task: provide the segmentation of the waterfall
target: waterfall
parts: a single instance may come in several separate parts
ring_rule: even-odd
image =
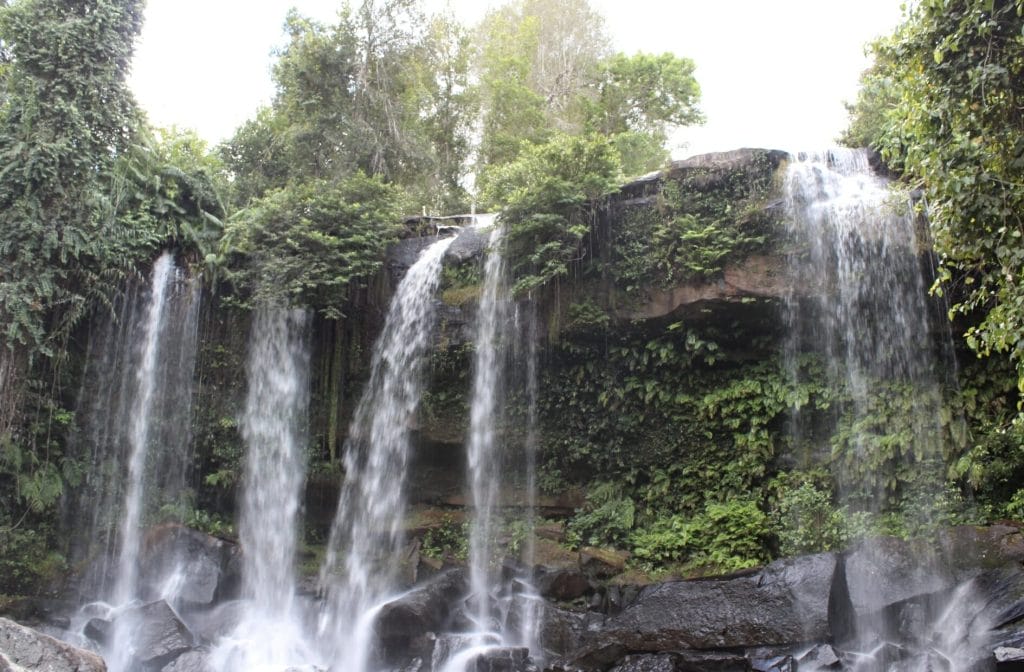
[[[532,585],[533,537],[533,515],[535,500],[537,353],[536,349],[537,331],[534,305],[530,304],[525,329],[521,324],[520,311],[512,309],[502,248],[504,229],[487,218],[482,226],[492,226],[484,268],[483,284],[477,317],[467,450],[467,477],[473,511],[469,543],[469,584],[468,616],[473,628],[468,635],[456,636],[441,658],[434,661],[434,668],[447,672],[460,672],[477,667],[479,657],[488,655],[505,656],[507,649],[528,648],[537,657],[537,632],[542,604]],[[525,354],[525,404],[524,451],[522,469],[526,494],[526,545],[522,554],[526,572],[515,578],[516,586],[503,586],[499,568],[499,548],[496,542],[500,534],[497,506],[503,482],[514,474],[503,473],[503,466],[508,464],[508,452],[501,443],[506,391],[514,382],[507,368],[514,338],[523,335],[528,341]]]
[[[483,288],[478,309],[467,454],[468,477],[474,516],[470,534],[469,553],[470,586],[472,608],[471,617],[474,622],[479,646],[501,629],[492,612],[492,601],[497,588],[497,579],[491,565],[494,558],[494,508],[498,497],[501,474],[497,443],[505,352],[504,329],[509,317],[504,259],[502,253],[503,228],[499,224],[492,229],[484,270]]]
[[[247,448],[238,537],[243,550],[242,593],[248,602],[243,618],[231,636],[224,638],[210,656],[213,670],[277,670],[308,663],[315,658],[306,637],[296,594],[295,560],[297,548],[301,494],[304,477],[309,381],[308,313],[304,310],[263,307],[256,311],[251,329],[247,364],[248,388],[240,429]]]
[[[81,416],[83,432],[73,437],[69,447],[89,465],[82,488],[69,497],[63,523],[72,535],[72,558],[89,562],[90,569],[79,588],[82,596],[106,598],[113,613],[147,596],[148,586],[139,585],[139,564],[143,527],[163,505],[176,505],[184,492],[189,462],[192,380],[194,372],[199,299],[198,283],[175,265],[172,253],[166,251],[155,261],[147,293],[131,286],[119,300],[113,319],[98,325],[91,335],[76,413]],[[126,669],[132,647],[128,624],[119,621],[113,630],[108,654],[112,671]]]
[[[793,433],[797,444],[812,445],[823,434],[834,435],[833,444],[817,450],[831,456],[840,501],[854,510],[874,514],[901,507],[904,519],[925,525],[934,512],[926,500],[939,498],[944,477],[941,378],[921,259],[926,246],[922,246],[909,199],[892,196],[884,180],[871,173],[865,151],[836,150],[792,158],[786,177],[786,197],[794,251],[790,260],[796,286],[786,305],[790,338],[785,355],[793,379],[800,380],[800,358],[809,353],[822,359],[826,379],[833,395],[829,432],[819,433],[797,413]],[[887,639],[882,614],[862,617],[854,626],[852,647],[869,652]],[[869,571],[848,579],[850,594],[873,595],[878,589]],[[938,550],[931,557],[919,556],[919,573],[935,577],[944,570]],[[941,629],[912,633],[920,642],[929,641],[931,632],[951,632],[948,622]],[[933,648],[949,653],[961,645],[936,639]],[[883,664],[866,654],[865,670]],[[907,497],[917,497],[912,505],[902,506]],[[936,628],[939,624],[920,623],[921,628]]]
[[[434,296],[440,281],[443,256],[454,238],[444,238],[427,247],[399,283],[389,308],[384,328],[373,350],[370,378],[360,400],[349,431],[344,458],[345,479],[329,539],[328,552],[320,572],[321,589],[327,596],[319,630],[327,637],[331,660],[339,669],[362,672],[370,660],[373,646],[372,627],[376,608],[396,591],[396,575],[403,543],[402,524],[405,508],[405,482],[410,449],[410,434],[422,393],[424,365],[434,326]]]
[[[840,496],[866,508],[876,508],[884,501],[888,473],[878,473],[875,482],[865,484],[853,473],[872,448],[867,442],[878,432],[899,431],[913,440],[914,450],[909,459],[923,464],[941,453],[941,428],[938,424],[936,358],[915,220],[909,202],[893,198],[884,180],[872,174],[864,151],[836,149],[821,155],[808,155],[791,162],[787,173],[786,188],[791,237],[804,249],[791,260],[799,290],[811,298],[789,300],[787,314],[791,341],[788,348],[790,362],[800,352],[815,352],[824,359],[827,379],[834,389],[846,391],[837,406],[836,417],[856,430],[850,432],[851,445],[839,467]],[[878,416],[877,395],[882,392],[910,391],[910,410],[892,426],[863,426],[873,412]],[[896,469],[900,463],[878,464],[879,469]],[[908,418],[912,425],[899,427]]]
[[[152,279],[152,291],[143,332],[142,355],[136,375],[135,401],[131,417],[129,438],[130,454],[128,465],[128,477],[121,531],[121,544],[118,567],[118,584],[114,594],[115,603],[122,604],[135,597],[145,475],[152,404],[158,381],[156,377],[161,332],[164,320],[166,304],[165,298],[173,268],[173,257],[165,252],[154,265]]]

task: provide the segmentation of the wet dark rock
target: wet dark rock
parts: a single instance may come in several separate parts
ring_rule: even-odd
[[[536,668],[529,656],[529,650],[524,647],[497,647],[484,652],[468,663],[465,669],[469,672],[537,672]]]
[[[407,661],[416,655],[429,660],[433,645],[428,635],[444,630],[452,615],[452,606],[462,597],[467,588],[463,570],[449,570],[382,607],[375,624],[375,628],[380,649],[384,652],[387,662]]]
[[[232,591],[228,584],[232,581],[233,561],[238,553],[237,545],[187,527],[175,524],[169,524],[152,528],[146,535],[140,559],[140,583],[147,598],[154,599],[162,595],[168,582],[175,580],[175,572],[181,572],[181,585],[176,593],[182,604],[205,606],[225,597]]]
[[[25,626],[36,628],[46,626],[51,626],[66,629],[68,624],[67,614],[75,612],[75,604],[67,600],[33,596],[13,599],[4,603],[3,610],[0,615]]]
[[[676,672],[674,656],[671,654],[659,654],[655,655],[649,654],[647,655],[638,655],[626,656],[622,662],[610,669],[610,672]]]
[[[421,252],[438,239],[434,236],[409,238],[400,240],[389,246],[386,255],[386,267],[393,284],[397,284],[407,271],[417,260]]]
[[[445,254],[445,263],[461,264],[474,258],[483,258],[488,244],[490,231],[469,226],[459,232]]]
[[[161,672],[213,672],[212,667],[208,663],[208,651],[201,649],[196,649],[184,652],[168,664],[161,668]]]
[[[808,651],[797,658],[798,667],[802,667],[815,670],[820,670],[836,668],[840,666],[841,660],[835,650],[829,644],[820,644],[813,647]]]
[[[845,559],[845,578],[851,607],[858,616],[879,612],[886,608],[913,598],[948,590],[955,584],[954,578],[947,568],[941,563],[935,547],[921,543],[913,543],[890,537],[880,537],[863,540]]]
[[[99,644],[105,645],[109,642],[112,631],[113,625],[110,621],[99,618],[92,618],[86,624],[83,629],[83,634],[90,639]]]
[[[747,652],[747,657],[750,663],[751,669],[755,672],[794,672],[795,669],[793,656],[787,653],[780,653],[779,651],[757,650]]]
[[[610,578],[624,571],[626,562],[629,556],[627,552],[607,548],[585,547],[579,550],[579,566],[584,575],[593,579],[605,579]]]
[[[107,668],[102,658],[91,652],[83,650],[10,620],[0,617],[0,670],[60,672],[105,672]]]
[[[581,613],[560,609],[551,605],[545,605],[539,633],[539,642],[543,650],[551,657],[559,657],[567,655],[576,650],[579,646],[586,627],[585,622],[586,616]]]
[[[646,654],[626,656],[622,661],[610,670],[610,672],[749,672],[751,668],[750,662],[741,655],[724,652],[691,652],[687,651],[663,654]]]
[[[128,628],[135,653],[134,662],[136,666],[148,669],[160,670],[175,658],[192,648],[195,640],[194,636],[169,605],[161,600],[127,610],[115,619],[115,627],[122,627],[121,619],[127,620],[123,625]]]
[[[610,664],[626,653],[637,652],[653,653],[699,649],[739,648],[830,640],[829,602],[837,561],[834,554],[819,554],[778,561],[750,574],[708,580],[672,582],[650,586],[642,590],[636,601],[616,616],[611,617],[595,632],[587,632],[584,646],[573,658],[573,662],[587,668]]]

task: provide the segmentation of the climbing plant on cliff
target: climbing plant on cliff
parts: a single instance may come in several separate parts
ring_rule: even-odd
[[[108,188],[117,156],[127,149],[136,123],[135,104],[125,82],[135,38],[142,26],[142,0],[22,0],[0,9],[0,37],[12,57],[5,76],[5,99],[0,122],[0,323],[7,344],[20,344],[50,355],[85,312],[91,299],[104,290],[104,276],[112,242],[132,236],[107,215]]]
[[[925,0],[911,9],[895,34],[874,44],[876,67],[869,75],[865,96],[881,90],[892,104],[885,112],[878,143],[890,163],[924,186],[937,251],[942,255],[938,290],[952,297],[952,312],[968,315],[975,321],[966,334],[967,344],[980,355],[1003,354],[1015,361],[1019,388],[1024,391],[1024,239],[1024,23],[1024,0]]]

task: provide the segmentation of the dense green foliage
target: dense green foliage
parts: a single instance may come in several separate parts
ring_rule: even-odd
[[[309,306],[332,318],[340,317],[349,291],[374,274],[381,266],[385,246],[396,235],[399,213],[394,189],[379,179],[356,173],[340,181],[312,180],[268,192],[239,214],[227,230],[228,248],[246,257],[236,278],[253,292],[254,302]]]
[[[517,159],[493,172],[488,187],[491,197],[502,206],[502,221],[507,230],[506,239],[517,279],[513,292],[517,294],[529,291],[567,273],[569,262],[581,255],[581,239],[591,230],[598,203],[619,185],[620,165],[618,153],[606,137],[593,134],[584,136],[557,135],[547,143],[527,147]]]

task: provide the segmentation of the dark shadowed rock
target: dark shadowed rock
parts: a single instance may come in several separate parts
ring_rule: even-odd
[[[542,570],[534,581],[537,591],[544,597],[560,601],[570,601],[584,595],[593,589],[590,582],[578,569],[558,568],[550,570]]]
[[[445,263],[461,264],[474,258],[483,258],[489,239],[491,229],[482,229],[469,226],[461,230],[445,254]]]
[[[522,647],[498,647],[485,651],[467,664],[466,670],[470,672],[536,672],[536,668],[529,657],[529,649]]]
[[[638,655],[626,656],[623,661],[611,668],[610,672],[676,672],[675,662],[672,654],[647,654],[645,655]]]
[[[107,668],[102,658],[91,652],[80,649],[10,620],[0,617],[0,670],[60,672],[105,672]]]
[[[208,665],[208,651],[200,649],[197,649],[185,652],[178,656],[171,662],[162,668],[160,672],[213,672],[213,668]]]
[[[654,653],[698,649],[714,649],[780,645],[809,641],[830,640],[829,602],[837,561],[834,554],[819,554],[778,561],[750,574],[709,580],[672,582],[650,586],[642,590],[637,600],[618,615],[608,619],[602,628],[586,635],[584,646],[573,661],[587,668],[613,663],[621,653],[640,652]]]
[[[168,604],[162,600],[127,610],[115,620],[115,627],[125,627],[129,629],[135,652],[134,661],[137,666],[158,670],[178,656],[192,648],[194,644],[194,637],[187,627]],[[122,624],[122,618],[127,622]]]
[[[749,661],[741,655],[723,652],[677,652],[664,654],[646,654],[626,656],[623,660],[610,670],[610,672],[749,672],[751,668]]]
[[[86,624],[83,629],[83,634],[93,641],[102,645],[106,645],[109,641],[112,631],[113,624],[107,620],[99,618],[92,618]]]
[[[140,559],[140,582],[144,594],[149,599],[157,599],[171,592],[184,604],[205,606],[224,596],[228,591],[225,585],[231,572],[234,556],[238,554],[237,545],[181,525],[169,524],[153,528],[147,533]]]
[[[629,554],[615,549],[590,547],[585,547],[579,550],[579,566],[585,576],[597,579],[603,579],[612,577],[624,571]]]
[[[550,605],[545,605],[542,619],[540,623],[539,642],[543,650],[551,657],[559,657],[567,655],[579,647],[585,628],[586,614],[560,609]]]
[[[427,642],[428,635],[442,630],[449,620],[453,606],[466,590],[464,571],[455,569],[447,571],[382,607],[375,623],[375,628],[380,648],[389,662],[405,660],[418,656],[429,659],[427,648],[432,649],[432,642]]]

